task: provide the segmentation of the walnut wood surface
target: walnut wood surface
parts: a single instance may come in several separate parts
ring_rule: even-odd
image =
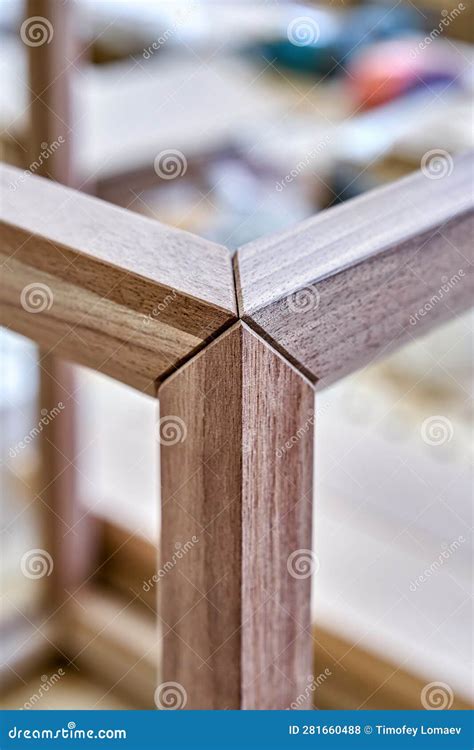
[[[310,578],[303,574],[311,556],[314,391],[311,382],[327,384],[467,307],[472,298],[472,183],[473,157],[456,159],[452,172],[438,181],[418,174],[317,216],[289,231],[241,247],[234,265],[242,320],[221,334],[236,318],[234,283],[228,252],[222,247],[16,170],[2,167],[2,211],[0,223],[1,301],[2,323],[38,342],[47,353],[85,364],[151,394],[157,381],[179,368],[159,389],[162,425],[162,535],[159,589],[164,646],[162,680],[180,683],[186,695],[186,708],[286,708],[299,699],[311,679]],[[31,158],[36,160],[43,141],[49,143],[62,135],[67,141],[40,172],[71,183],[71,129],[66,127],[68,81],[48,90],[55,64],[39,65],[41,51],[31,50],[32,111],[35,124]],[[29,312],[21,302],[22,293],[30,284],[41,284],[51,291],[51,306],[39,313]],[[460,278],[418,321],[411,320],[454,274]],[[68,45],[56,33],[60,58]],[[50,3],[30,4],[29,9],[54,8]],[[168,438],[174,421],[179,439]],[[74,445],[63,454],[72,461]],[[66,438],[57,425],[61,445]]]
[[[22,171],[3,166],[1,170],[2,199],[0,234],[2,324],[31,338],[56,355],[92,367],[149,393],[154,393],[154,379],[171,370],[235,317],[234,287],[228,251],[222,247],[34,176],[21,179]],[[51,307],[32,314],[21,306],[21,292],[29,284],[44,284],[50,289]]]
[[[473,270],[473,207],[472,182],[474,157],[470,154],[454,160],[452,173],[435,181],[421,172],[327,211],[281,234],[262,238],[239,249],[236,259],[237,283],[241,316],[281,351],[315,382],[321,385],[331,382],[467,308],[471,304],[474,284]],[[440,298],[427,314],[412,322],[417,311],[432,300],[434,294]],[[463,275],[446,294],[439,294],[443,284],[461,270]]]
[[[311,672],[310,577],[295,578],[288,572],[288,556],[294,551],[311,549],[312,452],[314,393],[309,382],[250,330],[239,322],[162,385],[159,394],[163,436],[161,448],[162,512],[161,571],[172,561],[176,563],[158,580],[164,641],[162,680],[178,682],[186,691],[188,709],[286,708],[300,694]],[[182,440],[166,446],[166,426],[174,424]],[[194,539],[199,540],[177,561],[176,552]],[[291,447],[276,455],[293,438]]]

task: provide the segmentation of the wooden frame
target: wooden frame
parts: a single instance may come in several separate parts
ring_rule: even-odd
[[[235,259],[240,315],[301,369],[318,388],[329,384],[463,310],[471,304],[473,284],[473,216],[472,179],[474,171],[474,155],[470,153],[455,160],[452,172],[440,180],[434,180],[421,171],[326,211],[288,231],[253,242],[240,249]],[[438,293],[443,284],[460,271],[462,283],[453,285],[444,301],[433,306],[429,315],[416,317],[417,312]]]
[[[0,241],[4,281],[0,298],[3,323],[65,358],[99,370],[150,394],[157,389],[160,402],[159,438],[162,464],[162,555],[157,580],[162,599],[161,615],[165,648],[161,681],[179,683],[186,708],[286,708],[301,692],[310,658],[309,575],[315,559],[311,547],[312,447],[314,419],[313,390],[344,375],[436,323],[465,309],[472,298],[472,202],[466,185],[474,163],[471,155],[455,160],[452,174],[437,183],[421,173],[327,212],[287,233],[239,249],[233,277],[228,250],[156,223],[12,168],[2,167],[2,215]],[[410,323],[443,282],[458,273],[459,280],[417,325]],[[24,294],[37,283],[42,291],[38,302]],[[234,301],[234,278],[240,313]]]
[[[36,177],[26,179],[18,169],[3,166],[1,172],[2,188],[2,259],[4,266],[2,297],[4,324],[31,338],[57,356],[88,366],[150,394],[155,394],[155,383],[197,350],[222,328],[236,318],[230,255],[227,249],[48,181],[38,182]],[[36,304],[46,308],[41,314],[41,329],[35,332],[39,318],[31,313]],[[21,291],[27,289],[21,305]]]

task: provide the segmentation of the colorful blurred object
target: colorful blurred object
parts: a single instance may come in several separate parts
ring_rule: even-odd
[[[389,13],[384,6],[370,4],[347,10],[342,13],[331,10],[312,9],[307,6],[290,6],[288,17],[282,24],[280,37],[264,43],[258,47],[258,52],[276,64],[303,72],[327,75],[340,72],[357,51],[380,40],[390,39],[396,36],[421,29],[422,19],[414,9],[398,6],[394,7]]]
[[[458,56],[444,48],[432,47],[424,49],[417,35],[408,38],[379,42],[363,50],[349,61],[347,84],[358,108],[366,109],[386,103],[413,90],[429,87],[437,87],[441,85],[445,88],[451,85],[462,86],[461,73]]]

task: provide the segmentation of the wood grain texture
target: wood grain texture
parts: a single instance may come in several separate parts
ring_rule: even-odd
[[[1,170],[2,201],[0,235],[2,324],[31,338],[56,355],[91,367],[149,393],[154,393],[154,381],[199,348],[208,338],[235,318],[234,288],[229,254],[226,249],[203,240],[34,176],[25,176],[21,171],[3,166]],[[21,304],[22,293],[31,284],[31,295],[38,284],[43,285],[36,300],[47,297],[44,311],[32,313]]]
[[[248,328],[239,322],[163,384],[159,391],[161,419],[162,533],[159,587],[160,615],[163,625],[163,681],[176,681],[187,691],[187,709],[286,708],[300,694],[311,671],[310,578],[290,575],[288,557],[300,549],[307,558],[311,545],[312,458],[314,393],[310,383]]]
[[[314,562],[311,553],[313,456],[314,393],[309,383],[291,366],[253,334],[242,328],[243,344],[242,411],[243,415],[242,524],[242,709],[262,708],[277,709],[289,707],[308,682],[308,659],[311,655],[310,572]]]
[[[79,49],[77,29],[78,21],[75,4],[69,0],[59,3],[54,0],[26,0],[24,11],[24,20],[39,17],[47,20],[51,25],[53,32],[47,43],[39,45],[25,45],[25,51],[28,55],[29,121],[27,169],[29,164],[35,164],[35,174],[51,178],[60,183],[72,187],[78,185],[77,168],[74,157],[74,135],[72,125],[74,113],[72,98],[73,80],[78,73],[74,63],[78,56]],[[53,145],[48,151],[48,158],[41,158],[41,151]],[[27,24],[26,29],[33,28],[31,24]],[[57,149],[55,144],[60,144]]]
[[[53,574],[47,579],[51,589],[47,604],[52,611],[59,608],[53,619],[56,625],[55,641],[64,652],[64,619],[70,602],[67,591],[73,591],[90,574],[94,564],[95,521],[81,502],[76,466],[77,458],[77,379],[73,366],[45,352],[40,352],[38,359],[39,383],[39,405],[43,413],[54,411],[60,402],[64,406],[61,415],[46,426],[40,436],[40,461],[41,481],[36,502],[44,531],[45,548],[49,550],[55,562]],[[55,29],[61,29],[47,43],[37,46],[27,46],[29,93],[29,158],[24,161],[25,170],[32,163],[36,164],[35,172],[38,176],[51,178],[70,187],[78,183],[74,160],[72,80],[76,72],[69,60],[73,61],[78,52],[76,39],[77,19],[74,6],[72,2],[57,3],[53,0],[27,0],[24,18],[45,17]],[[57,141],[59,137],[63,138],[59,149],[50,152],[47,159],[37,159],[45,147]]]
[[[289,231],[254,242],[239,249],[235,263],[241,316],[300,368],[318,386],[325,385],[345,375],[469,307],[474,287],[474,277],[472,269],[474,220],[472,188],[474,157],[470,154],[454,160],[451,173],[439,179],[431,179],[421,172],[329,210]],[[450,287],[443,292],[443,284]]]

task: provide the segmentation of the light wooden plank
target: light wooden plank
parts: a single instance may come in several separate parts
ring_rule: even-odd
[[[353,643],[340,635],[319,626],[313,626],[314,653],[314,679],[311,691],[315,708],[326,710],[338,709],[347,710],[419,710],[424,708],[421,700],[422,692],[426,685],[433,681],[446,683],[446,677],[427,665],[427,672],[425,676],[415,673],[411,660],[406,660],[399,664],[374,652],[362,648],[359,642]],[[451,688],[453,701],[450,707],[454,710],[472,710],[472,702],[469,697]],[[446,694],[449,699],[449,690]]]
[[[163,384],[159,391],[161,419],[162,540],[158,586],[163,633],[163,682],[178,682],[187,696],[186,709],[285,708],[299,695],[311,670],[310,576],[292,576],[299,563],[312,563],[311,542],[312,459],[314,393],[309,382],[247,327],[239,322]]]
[[[229,253],[225,248],[34,176],[26,176],[19,170],[4,166],[1,170],[2,198],[0,235],[2,324],[36,341],[51,353],[94,368],[149,393],[154,393],[154,380],[174,368],[219,330],[235,319],[234,287]]]
[[[421,172],[327,211],[283,233],[258,240],[239,249],[236,259],[236,270],[240,313],[243,318],[289,358],[319,386],[332,382],[469,307],[474,289],[473,260],[473,205],[472,182],[474,156],[470,154],[446,163],[446,174],[438,180]],[[426,305],[429,310],[419,313]]]
[[[77,595],[69,610],[65,630],[68,652],[80,671],[90,674],[104,687],[96,705],[89,705],[89,708],[103,709],[108,696],[112,694],[122,695],[136,709],[154,709],[153,699],[156,682],[158,651],[158,637],[155,618],[148,609],[117,594],[113,589],[87,584]]]
[[[61,658],[61,652],[53,646],[53,641],[57,636],[55,624],[51,622],[44,623],[45,618],[42,614],[29,611],[28,617],[20,615],[11,621],[3,622],[1,628],[2,650],[2,658],[0,664],[0,690],[2,697],[2,710],[4,694],[29,679],[33,672]]]

